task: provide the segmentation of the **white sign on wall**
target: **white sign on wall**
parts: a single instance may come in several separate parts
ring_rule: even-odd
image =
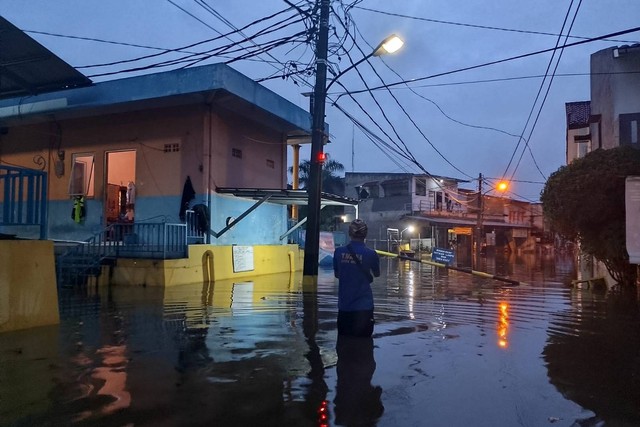
[[[235,272],[254,271],[254,255],[252,246],[241,246],[234,245],[232,248],[233,270]]]
[[[625,199],[626,221],[626,247],[629,257],[630,264],[640,264],[640,176],[628,176],[625,182]]]

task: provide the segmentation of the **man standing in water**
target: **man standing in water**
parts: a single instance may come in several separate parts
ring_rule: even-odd
[[[379,257],[375,251],[367,247],[364,242],[368,231],[367,223],[357,218],[349,225],[349,236],[351,241],[346,246],[337,248],[334,253],[333,264],[335,277],[339,279],[338,318],[338,335],[351,336],[370,337],[373,332],[374,319],[373,315],[374,305],[371,284],[373,276],[380,277]]]

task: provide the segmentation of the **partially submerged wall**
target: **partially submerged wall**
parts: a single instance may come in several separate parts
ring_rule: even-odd
[[[303,256],[297,245],[222,246],[204,245],[190,245],[188,259],[165,260],[119,259],[114,267],[105,267],[100,283],[108,282],[115,285],[171,286],[193,283],[199,283],[226,280],[241,280],[262,275],[293,272],[301,269]]]
[[[10,331],[59,323],[58,299],[55,270],[53,241],[23,240],[1,240],[0,245],[0,332]]]

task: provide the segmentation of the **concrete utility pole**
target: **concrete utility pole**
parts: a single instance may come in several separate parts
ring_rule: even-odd
[[[328,44],[328,39],[330,4],[330,0],[320,0],[320,14],[319,27],[316,46],[316,77],[314,91],[314,99],[309,180],[307,187],[308,191],[308,209],[303,268],[303,282],[317,284],[319,253],[319,238],[322,180],[323,143],[325,135],[324,130]]]

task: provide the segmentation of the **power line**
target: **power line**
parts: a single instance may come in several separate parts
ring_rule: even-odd
[[[242,41],[195,54],[186,55],[180,58],[160,62],[148,65],[121,70],[90,75],[89,77],[94,77],[133,72],[155,68],[187,63],[187,67],[195,63],[223,53],[227,54],[237,52],[244,51],[248,53],[239,57],[235,57],[225,63],[232,62],[241,59],[247,59],[274,48],[285,44],[293,42],[298,38],[306,35],[305,31],[299,32],[287,37],[271,41],[258,45],[259,49],[251,51],[239,45],[244,41],[273,32],[281,30],[283,27],[274,28],[269,26],[269,29],[264,29],[257,33]],[[283,26],[285,27],[294,24],[290,23]],[[300,40],[306,40],[305,36]],[[101,64],[104,65],[112,65],[110,64]],[[159,56],[157,54],[152,56]]]
[[[246,25],[240,29],[225,33],[215,37],[203,40],[173,49],[168,49],[162,52],[137,57],[124,60],[110,62],[108,63],[94,64],[75,67],[79,69],[100,67],[117,65],[140,61],[157,57],[170,53],[182,51],[197,46],[220,40],[222,38],[226,38],[234,34],[271,19],[291,9],[289,7],[288,9],[282,10],[271,15],[253,21]],[[192,53],[190,55],[203,55],[211,52],[213,50],[208,50],[208,51]],[[235,44],[242,43],[248,39],[246,37],[245,40],[239,41],[232,41],[232,44],[224,47],[232,46]],[[216,48],[218,50],[223,48]]]
[[[551,57],[548,62],[544,77],[538,89],[536,96],[529,112],[528,116],[521,133],[521,138],[518,142],[505,169],[504,175],[506,176],[513,160],[517,152],[526,130],[532,117],[538,101],[546,82],[547,77],[556,57],[557,50],[553,50]],[[565,15],[560,33],[561,34],[563,33],[573,6],[574,0],[571,0],[569,7]],[[556,40],[555,47],[558,48],[562,39],[561,35],[559,35]],[[557,69],[563,49],[561,49],[559,57],[556,63],[556,69]],[[534,163],[544,178],[546,179],[540,170],[534,157]],[[528,142],[524,146],[522,153],[525,153]],[[578,11],[576,9],[576,15],[574,15],[574,19],[571,24],[572,26]],[[541,111],[543,105],[541,105],[539,111]],[[550,80],[548,87],[550,87],[551,82]]]
[[[430,75],[413,79],[396,82],[378,86],[364,90],[350,91],[349,94],[353,95],[366,92],[389,88],[397,86],[454,74],[480,68],[529,57],[545,53],[552,52],[558,49],[576,46],[595,41],[599,41],[611,37],[640,31],[640,27],[635,27],[630,29],[620,31],[588,39],[570,43],[560,46],[536,51],[489,62],[440,73]],[[343,96],[344,94],[339,95]]]
[[[383,11],[375,9],[360,6],[356,6],[356,8],[367,11],[386,15],[399,17],[403,18],[435,23],[458,26],[474,28],[490,30],[528,34],[560,37],[563,35],[545,32],[516,29],[480,25],[432,19],[407,15]],[[618,43],[625,43],[630,44],[637,43],[637,41],[629,41],[613,39],[607,39],[602,40]],[[588,37],[576,36],[570,36],[571,38],[578,39],[588,40]]]
[[[427,174],[429,173],[417,160],[399,134],[393,124],[389,119],[384,109],[379,103],[373,92],[369,92],[369,94],[380,111],[385,120],[391,128],[398,139],[404,147],[404,152],[410,155],[412,162]],[[389,93],[401,110],[421,135],[442,158],[455,169],[464,174],[461,170],[451,163],[434,145],[415,122],[392,92],[389,89]],[[366,55],[358,45],[354,36],[349,34],[347,26],[341,21],[339,21],[345,30],[345,32],[353,39],[353,46],[357,48],[362,55],[366,57]],[[355,70],[366,88],[368,85],[358,68],[356,66]],[[384,83],[383,79],[372,64],[369,61],[368,64],[379,79]],[[356,64],[347,50],[345,53],[352,64]],[[364,112],[364,110],[356,100],[352,96],[352,98],[360,107]],[[375,124],[376,122],[372,120]]]

